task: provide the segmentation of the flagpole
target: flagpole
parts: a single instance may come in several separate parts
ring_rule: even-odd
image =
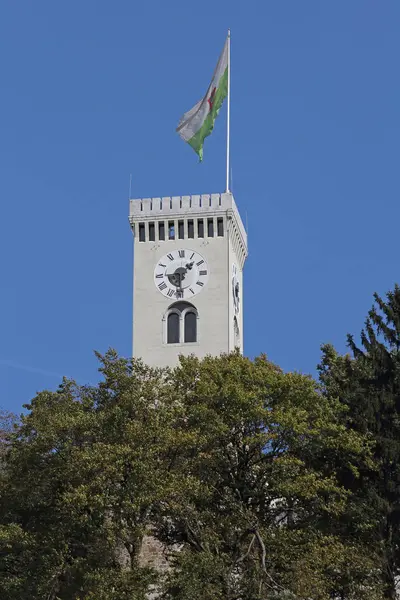
[[[227,102],[227,140],[226,163],[226,193],[229,193],[229,183],[230,161],[230,29],[228,29],[228,79]]]

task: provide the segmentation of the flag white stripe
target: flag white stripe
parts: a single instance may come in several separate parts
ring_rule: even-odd
[[[217,65],[214,72],[212,79],[205,96],[190,110],[183,115],[177,127],[177,131],[183,140],[187,142],[196,134],[203,124],[209,112],[209,105],[208,101],[212,93],[214,88],[218,88],[220,80],[224,73],[228,65],[228,39],[227,39]]]

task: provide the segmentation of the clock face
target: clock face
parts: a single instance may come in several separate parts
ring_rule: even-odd
[[[240,286],[238,276],[238,270],[235,264],[233,264],[232,267],[232,294],[234,309],[236,314],[238,314],[240,310]]]
[[[174,299],[184,299],[188,300],[201,291],[207,283],[209,275],[209,269],[206,260],[198,253],[186,248],[172,251],[161,258],[157,263],[154,270],[154,282],[158,290],[166,297]]]

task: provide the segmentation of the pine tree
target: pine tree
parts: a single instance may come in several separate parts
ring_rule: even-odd
[[[378,294],[374,294],[374,304],[368,314],[361,335],[361,344],[357,345],[352,335],[348,335],[348,345],[353,356],[341,356],[330,346],[324,346],[320,372],[326,394],[338,397],[348,410],[345,417],[347,426],[371,437],[374,466],[360,465],[359,473],[354,473],[343,464],[341,468],[341,481],[354,495],[342,522],[343,535],[361,538],[380,553],[386,598],[396,598],[396,580],[400,573],[400,288],[396,285],[393,291],[388,292],[384,301]]]

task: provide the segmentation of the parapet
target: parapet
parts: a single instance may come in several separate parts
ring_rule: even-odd
[[[204,212],[225,211],[232,207],[233,196],[226,192],[225,194],[209,194],[184,196],[162,197],[134,199],[130,200],[130,215],[139,218],[158,215],[171,215],[175,213],[179,214]]]
[[[246,248],[247,248],[247,236],[238,210],[232,194],[228,193],[217,194],[188,195],[184,196],[174,196],[132,199],[130,201],[130,213],[129,217],[130,223],[152,219],[159,219],[177,216],[183,217],[193,215],[193,216],[226,214],[230,215],[235,219]]]

